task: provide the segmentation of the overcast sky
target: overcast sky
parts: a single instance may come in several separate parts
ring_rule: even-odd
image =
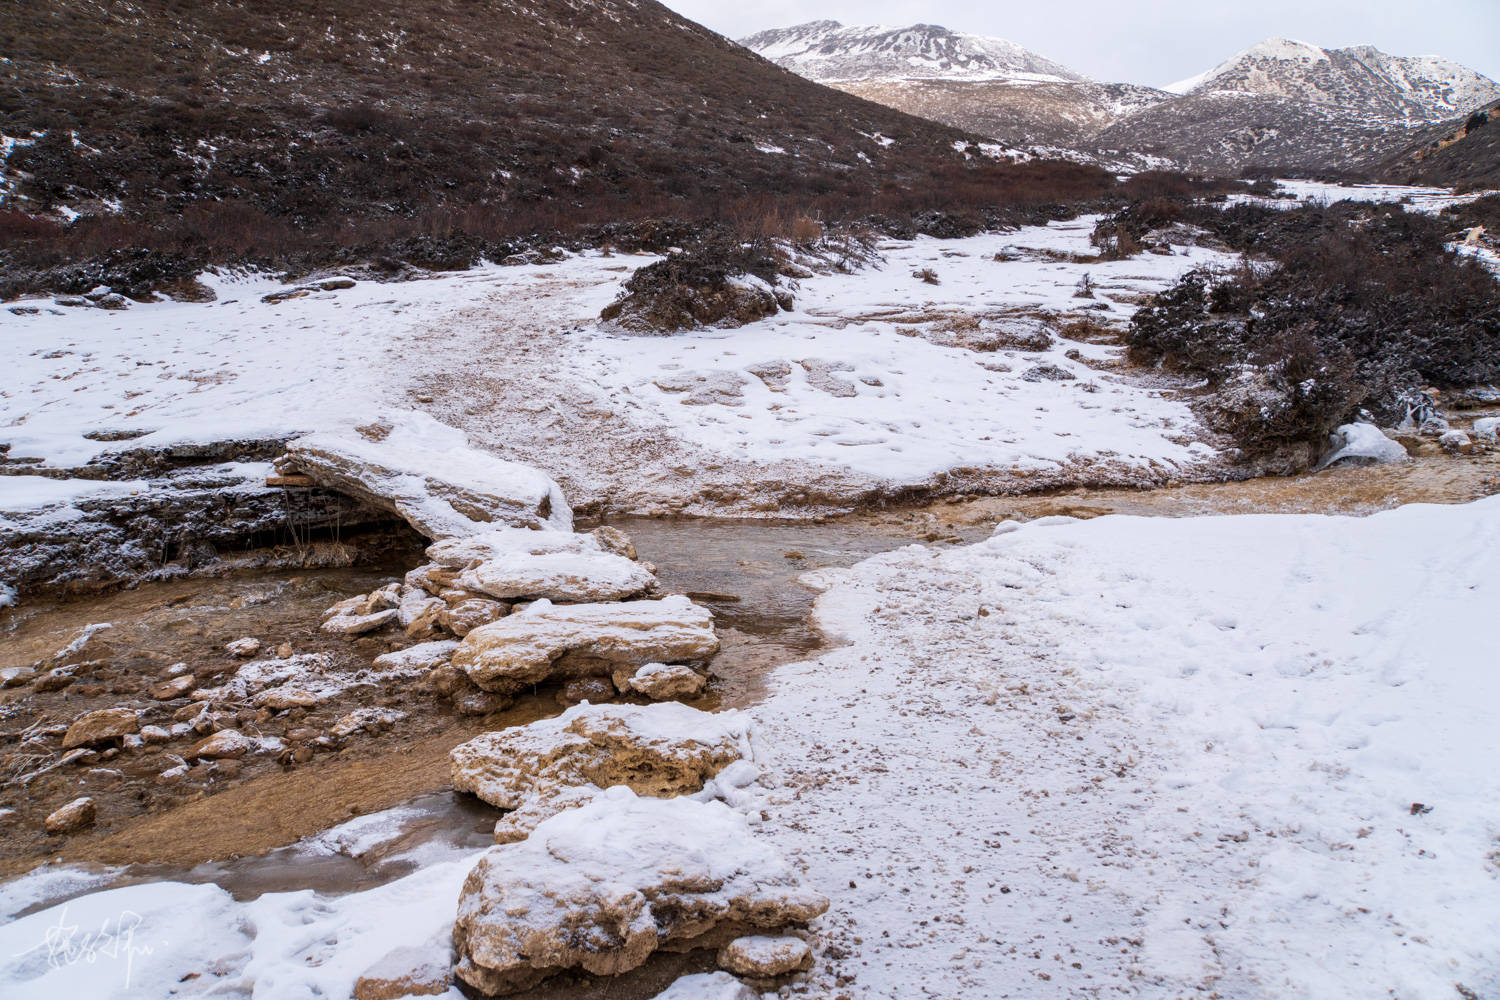
[[[757,3],[736,3],[729,0],[663,0],[668,7],[735,39],[763,29],[828,18],[848,24],[940,24],[958,31],[1004,37],[1096,79],[1161,86],[1197,74],[1268,36],[1288,37],[1331,48],[1368,43],[1395,55],[1440,54],[1500,80],[1500,0],[1058,0],[1054,2],[1007,0],[986,4],[940,0],[920,3],[891,0],[773,0]]]

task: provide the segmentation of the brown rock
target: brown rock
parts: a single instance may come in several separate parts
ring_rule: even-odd
[[[77,832],[94,824],[96,817],[96,808],[93,799],[88,797],[81,797],[70,802],[47,816],[44,825],[47,833],[53,835],[63,835]]]
[[[509,604],[490,599],[470,597],[440,612],[437,617],[439,624],[462,639],[475,629],[492,623],[506,617],[510,610]]]
[[[593,529],[590,533],[598,542],[601,549],[606,552],[622,556],[631,560],[635,560],[639,557],[630,537],[621,529],[610,526],[601,526]]]
[[[320,700],[317,695],[303,688],[290,684],[265,690],[254,696],[253,703],[258,707],[268,709],[273,712],[279,712],[297,708],[309,708],[317,705]]]
[[[614,700],[617,693],[612,682],[606,679],[597,677],[575,679],[565,683],[555,696],[558,703],[567,706],[588,702],[592,704],[603,704]]]
[[[64,750],[110,742],[140,730],[139,715],[132,709],[118,708],[92,712],[76,720],[69,728],[63,738],[62,746]]]
[[[235,759],[243,756],[256,748],[257,742],[234,729],[224,729],[201,741],[187,752],[186,756],[201,759]]]
[[[37,672],[34,668],[26,666],[13,666],[0,669],[0,687],[7,688],[18,687],[30,682],[37,676]]]
[[[185,696],[196,684],[196,676],[190,673],[180,675],[153,685],[148,691],[148,695],[155,700],[170,700]]]
[[[251,637],[244,637],[228,643],[225,647],[226,651],[235,657],[246,658],[253,656],[261,649],[262,644],[258,639]]]
[[[798,937],[749,936],[735,939],[718,952],[718,965],[729,972],[755,979],[769,979],[810,968],[813,963],[813,955],[807,943]]]
[[[514,697],[478,690],[469,690],[453,698],[455,707],[460,714],[468,716],[482,716],[505,710],[514,704]]]

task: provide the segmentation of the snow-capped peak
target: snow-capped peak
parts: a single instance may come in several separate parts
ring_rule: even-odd
[[[1235,93],[1294,99],[1401,118],[1420,120],[1447,118],[1500,98],[1500,84],[1466,67],[1436,56],[1401,57],[1389,55],[1369,45],[1329,50],[1308,43],[1274,37],[1258,43],[1208,71],[1164,88],[1176,94]]]
[[[788,28],[765,31],[742,40],[742,44],[765,57],[805,77],[824,83],[870,80],[928,79],[939,80],[991,81],[1001,80],[1028,83],[1085,81],[1085,77],[1005,39],[959,33],[937,25],[919,24],[905,27],[883,26],[846,26],[834,21],[817,21]]]

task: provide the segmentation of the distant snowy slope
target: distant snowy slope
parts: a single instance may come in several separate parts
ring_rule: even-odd
[[[1182,95],[1233,93],[1294,99],[1341,107],[1346,110],[1412,120],[1432,120],[1446,118],[1500,98],[1500,84],[1468,68],[1438,56],[1396,57],[1369,46],[1327,50],[1304,42],[1275,38],[1254,45],[1209,71],[1169,86],[1167,90]]]
[[[817,82],[918,79],[1032,82],[1081,82],[1088,78],[1005,39],[966,34],[935,25],[919,24],[907,27],[848,26],[827,19],[784,29],[768,30],[743,39],[742,44],[782,66]]]

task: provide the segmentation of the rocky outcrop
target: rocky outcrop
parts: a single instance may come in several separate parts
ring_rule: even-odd
[[[827,899],[799,885],[790,867],[771,846],[752,837],[743,817],[722,804],[680,799],[639,798],[625,786],[602,791],[586,807],[565,811],[540,824],[526,840],[493,848],[465,879],[454,929],[458,977],[485,994],[502,995],[526,989],[557,973],[578,968],[595,975],[615,975],[639,967],[655,951],[719,947],[744,934],[802,925],[827,910]]]
[[[644,796],[665,797],[695,792],[729,764],[750,756],[747,721],[740,712],[706,713],[674,703],[647,706],[579,704],[559,717],[480,736],[451,751],[452,783],[456,790],[470,793],[499,808],[512,810],[496,824],[496,840],[503,843],[522,839],[540,822],[566,808],[584,804],[601,788],[623,785]]]
[[[452,662],[482,688],[506,694],[549,679],[594,676],[610,677],[618,668],[656,662],[704,661],[718,652],[719,644],[713,628],[711,612],[678,595],[659,600],[614,604],[554,605],[543,600],[503,620],[470,632]]]
[[[422,535],[435,540],[468,536],[493,525],[570,531],[573,517],[559,487],[543,473],[531,467],[499,459],[472,447],[464,434],[421,413],[404,412],[385,415],[347,434],[318,433],[289,442],[286,455],[276,463],[283,472],[306,475],[321,485],[397,513]]]

